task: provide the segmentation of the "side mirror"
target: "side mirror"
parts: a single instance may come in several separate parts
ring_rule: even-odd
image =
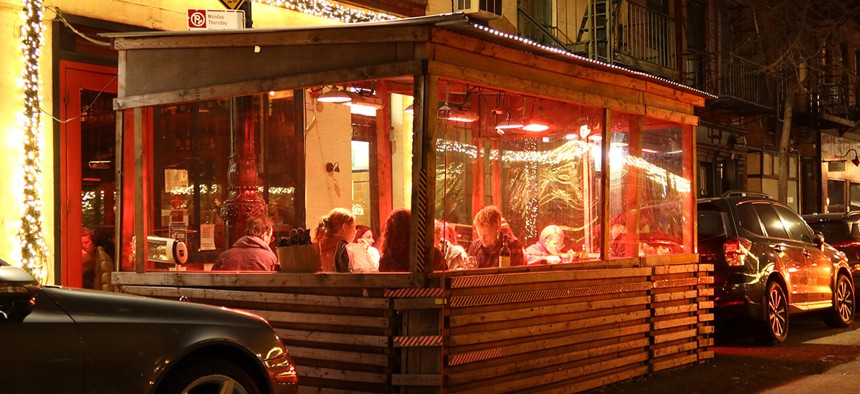
[[[31,313],[35,305],[35,297],[39,287],[38,282],[31,276],[20,268],[8,266],[0,266],[0,322],[5,321],[22,321],[25,317]]]
[[[814,244],[820,248],[818,249],[824,250],[825,239],[823,234],[820,232],[816,232],[813,239]]]

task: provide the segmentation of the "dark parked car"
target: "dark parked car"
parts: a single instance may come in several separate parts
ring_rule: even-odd
[[[753,335],[759,342],[769,344],[784,342],[788,334],[790,314],[820,310],[825,322],[831,327],[847,327],[853,322],[855,314],[854,287],[845,255],[824,242],[824,237],[815,233],[794,211],[764,194],[730,191],[717,198],[699,199],[698,204],[698,249],[701,263],[714,263],[715,289],[715,313],[718,321],[741,319],[753,322]]]
[[[855,289],[860,281],[860,210],[846,213],[836,213],[804,215],[803,217],[814,231],[822,233],[826,242],[845,254],[854,277]]]
[[[0,259],[0,392],[9,393],[213,393],[296,393],[298,376],[288,353],[266,320],[250,313],[190,303],[155,299],[111,293],[40,285],[30,274]]]

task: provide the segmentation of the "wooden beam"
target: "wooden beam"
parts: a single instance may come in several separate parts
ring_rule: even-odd
[[[411,275],[400,273],[380,273],[366,274],[344,273],[322,273],[314,274],[292,273],[271,273],[201,272],[197,273],[183,272],[149,272],[142,274],[119,272],[113,272],[112,277],[112,283],[122,285],[142,285],[196,287],[220,287],[243,288],[266,287],[281,288],[285,287],[332,288],[411,288],[420,287],[424,279],[420,276]]]
[[[118,35],[113,37],[112,44],[114,49],[119,51],[161,49],[189,49],[239,47],[247,47],[252,49],[257,46],[264,50],[268,47],[310,45],[343,44],[359,44],[397,42],[421,42],[429,40],[429,26],[355,26],[348,28],[334,28],[330,26],[308,28],[304,30],[266,29],[258,29],[229,32],[168,33],[158,32],[147,35],[133,33],[128,36]]]
[[[701,95],[683,90],[688,88],[683,86],[673,87],[643,77],[637,76],[626,70],[613,68],[587,59],[576,56],[557,55],[565,60],[551,58],[549,54],[545,56],[535,56],[534,53],[493,44],[477,38],[469,37],[439,28],[432,30],[431,42],[438,44],[466,50],[475,53],[524,65],[528,67],[581,78],[612,85],[632,87],[637,90],[646,91],[669,97],[676,97],[680,100],[695,106],[703,107],[705,98]]]
[[[132,96],[121,97],[114,100],[114,110],[120,109],[163,104],[195,101],[241,95],[261,93],[276,90],[283,90],[300,88],[351,81],[358,81],[395,76],[410,75],[414,74],[421,69],[421,61],[405,61],[396,63],[358,67],[293,75],[274,78],[268,78],[189,89],[184,89]]]

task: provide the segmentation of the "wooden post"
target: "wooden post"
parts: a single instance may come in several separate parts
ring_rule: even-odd
[[[608,260],[611,241],[610,232],[611,219],[610,200],[610,159],[609,155],[611,147],[611,110],[603,108],[602,113],[602,121],[601,134],[602,138],[601,153],[601,198],[600,205],[602,222],[601,229],[601,260]]]
[[[114,205],[115,209],[114,224],[115,231],[114,238],[114,243],[116,252],[114,258],[114,271],[120,271],[123,254],[123,247],[125,244],[123,240],[123,216],[125,211],[124,196],[123,168],[124,158],[125,137],[124,128],[124,110],[115,110],[115,117],[116,126],[115,135],[115,164],[114,162],[116,200]]]
[[[438,77],[427,74],[426,63],[422,74],[415,76],[414,81],[415,101],[413,105],[414,113],[420,115],[414,121],[413,144],[412,195],[411,199],[412,215],[410,246],[410,272],[432,272],[433,252],[434,211],[436,158],[435,152],[436,124],[436,104],[438,100]]]
[[[682,145],[684,150],[683,157],[683,178],[690,181],[690,190],[682,205],[685,227],[683,232],[684,240],[685,253],[697,253],[696,237],[693,235],[697,234],[696,212],[697,204],[695,203],[697,182],[696,181],[697,172],[695,167],[696,161],[696,149],[695,128],[690,125],[682,125]]]
[[[136,107],[133,111],[134,133],[134,189],[136,192],[134,194],[134,216],[135,254],[135,271],[138,273],[144,273],[146,236],[144,222],[145,211],[144,210],[144,179],[143,175],[144,163],[144,143],[142,119],[143,117],[143,111],[141,107]]]

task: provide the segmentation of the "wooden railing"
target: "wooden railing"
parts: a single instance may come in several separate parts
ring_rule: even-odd
[[[300,374],[300,392],[491,392],[524,390],[576,392],[711,358],[713,305],[712,265],[697,263],[697,255],[674,255],[604,262],[490,270],[435,273],[427,276],[403,274],[325,274],[113,273],[113,280],[121,292],[168,299],[186,298],[190,301],[249,310],[269,320],[295,360]]]

